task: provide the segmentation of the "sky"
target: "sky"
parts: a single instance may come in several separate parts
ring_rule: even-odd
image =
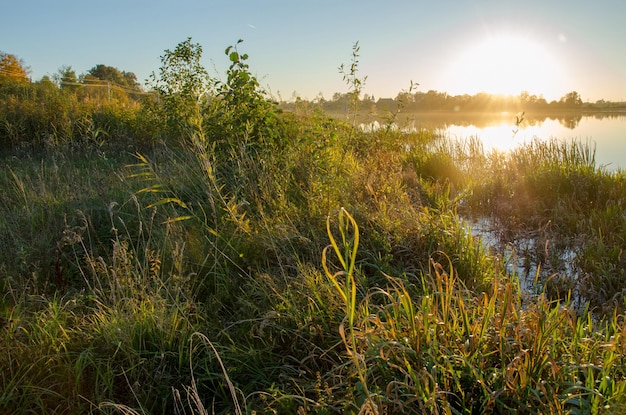
[[[281,100],[331,98],[334,93],[349,92],[337,68],[342,64],[350,65],[355,41],[360,47],[357,77],[365,80],[363,92],[375,98],[395,97],[399,92],[408,90],[412,82],[419,84],[414,92],[434,90],[455,95],[483,92],[519,95],[521,90],[556,101],[571,91],[577,91],[584,101],[626,101],[626,0],[573,1],[569,0],[471,0],[406,1],[334,0],[204,0],[112,0],[108,1],[42,0],[0,0],[0,51],[13,54],[24,61],[34,81],[57,73],[60,67],[70,66],[80,75],[100,63],[136,74],[141,84],[159,69],[163,53],[190,37],[203,48],[203,65],[214,78],[224,79],[228,61],[223,50],[243,39],[238,51],[249,54],[250,69],[272,96]]]

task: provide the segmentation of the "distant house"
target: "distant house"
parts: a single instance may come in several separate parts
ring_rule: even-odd
[[[381,112],[393,112],[397,111],[398,107],[398,102],[391,98],[379,98],[377,102],[376,103],[376,111],[380,113]]]

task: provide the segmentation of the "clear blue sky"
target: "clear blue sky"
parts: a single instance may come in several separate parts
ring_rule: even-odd
[[[520,88],[555,100],[575,89],[585,101],[599,100],[626,101],[626,0],[569,1],[446,0],[438,1],[259,0],[219,1],[179,0],[175,1],[147,0],[78,1],[72,0],[0,0],[0,51],[17,55],[29,66],[33,80],[56,73],[61,66],[69,65],[80,75],[99,63],[135,73],[141,82],[158,70],[162,53],[189,37],[203,46],[205,66],[213,76],[222,76],[227,64],[223,49],[240,39],[245,39],[239,50],[249,54],[251,69],[275,96],[290,99],[295,91],[304,98],[314,99],[320,92],[327,100],[335,92],[347,92],[337,68],[342,63],[349,64],[352,45],[358,40],[361,47],[360,74],[368,77],[364,92],[377,97],[392,97],[409,86],[410,81],[418,82],[420,91],[436,90],[453,94],[489,92],[497,78],[506,84],[520,78]],[[497,38],[503,34],[527,41],[512,58],[507,50],[478,55],[473,51],[488,38]],[[507,41],[513,50],[518,43]]]

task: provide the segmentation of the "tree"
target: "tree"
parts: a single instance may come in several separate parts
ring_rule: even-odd
[[[582,100],[580,96],[577,91],[573,91],[566,94],[566,95],[561,98],[560,102],[568,107],[578,107],[582,105]]]
[[[247,63],[248,54],[238,52],[238,46],[244,41],[240,38],[236,44],[226,48],[225,53],[230,61],[230,65],[226,73],[227,77],[226,82],[216,82],[216,96],[219,101],[218,106],[212,108],[213,114],[218,114],[222,121],[230,126],[223,132],[235,137],[235,142],[240,144],[261,143],[273,143],[279,138],[273,104],[266,97],[266,91],[260,87],[258,80],[251,72]]]
[[[152,87],[158,92],[164,103],[164,108],[168,118],[168,123],[177,133],[186,132],[191,125],[197,123],[200,118],[199,111],[202,104],[206,99],[210,84],[210,79],[207,72],[200,62],[202,55],[202,48],[200,44],[192,43],[191,36],[183,42],[179,43],[173,51],[166,48],[164,55],[161,56],[161,65],[158,76],[153,72],[150,76]]]
[[[76,73],[71,66],[62,66],[55,75],[54,79],[58,82],[61,89],[66,89],[72,91],[74,91],[80,87],[78,77]]]
[[[88,74],[99,80],[110,82],[117,85],[134,89],[139,89],[140,86],[134,73],[130,72],[121,71],[114,67],[102,64],[98,64],[89,70]]]
[[[159,70],[159,77],[153,72],[150,77],[154,88],[163,95],[168,97],[173,96],[178,96],[195,101],[200,100],[208,90],[209,82],[209,78],[207,72],[200,62],[202,55],[202,48],[200,44],[192,43],[190,37],[186,41],[179,43],[173,51],[166,49],[165,54],[161,56],[162,65]]]
[[[28,68],[24,64],[22,60],[17,58],[15,55],[2,52],[0,52],[0,83],[9,80],[26,83],[29,82],[28,75]]]

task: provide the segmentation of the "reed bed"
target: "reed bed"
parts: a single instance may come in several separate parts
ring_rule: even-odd
[[[42,146],[10,148],[2,160],[0,204],[0,282],[5,293],[0,300],[0,413],[114,413],[139,414],[274,413],[428,413],[612,414],[626,411],[626,323],[624,317],[625,180],[622,172],[610,173],[595,167],[592,150],[587,144],[537,141],[506,154],[485,152],[477,141],[452,143],[430,132],[403,132],[392,127],[366,132],[309,107],[283,113],[261,93],[236,45],[227,49],[229,60],[228,85],[216,84],[215,99],[204,103],[171,100],[163,109],[153,102],[138,106],[135,121],[158,113],[177,122],[161,123],[163,132],[147,145],[128,147],[128,138],[104,134],[112,143],[66,136]],[[478,217],[492,224],[503,245],[487,246],[465,219]],[[535,264],[534,285],[529,289],[520,270],[508,266],[517,256]],[[558,260],[569,260],[575,268],[560,268]],[[515,242],[533,240],[525,252]],[[358,74],[349,71],[345,79],[355,83]]]

